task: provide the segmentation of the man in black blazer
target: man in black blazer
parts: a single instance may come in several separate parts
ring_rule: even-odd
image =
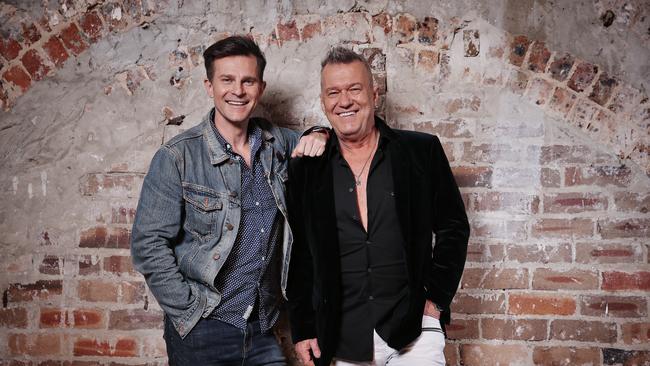
[[[321,157],[295,159],[290,164],[288,191],[289,222],[294,236],[287,291],[293,339],[297,354],[305,365],[329,365],[332,359],[339,365],[444,365],[444,338],[441,325],[449,322],[449,306],[456,291],[465,264],[469,227],[463,202],[438,137],[422,133],[390,129],[374,112],[378,97],[367,60],[342,46],[331,50],[323,62],[321,72],[321,105],[335,132]]]

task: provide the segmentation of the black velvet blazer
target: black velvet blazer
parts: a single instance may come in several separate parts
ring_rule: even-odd
[[[405,256],[408,270],[409,304],[407,313],[392,315],[400,318],[402,326],[389,336],[388,345],[395,349],[401,349],[420,335],[425,299],[429,299],[443,309],[442,322],[449,323],[449,306],[456,291],[464,268],[469,234],[469,226],[463,202],[438,137],[423,133],[391,129],[378,117],[375,123],[381,134],[390,140],[388,146],[392,167],[396,204],[402,232],[405,237]],[[321,359],[315,360],[317,365],[329,365],[338,341],[340,317],[340,267],[331,163],[328,159],[331,142],[322,157],[293,159],[290,163],[287,187],[289,222],[294,237],[290,262],[287,292],[293,342],[317,337],[322,354]],[[431,246],[435,232],[435,246]]]

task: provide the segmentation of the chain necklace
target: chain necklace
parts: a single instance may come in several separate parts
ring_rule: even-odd
[[[363,165],[361,170],[358,174],[354,174],[354,170],[353,172],[352,170],[356,185],[357,186],[361,186],[361,175],[362,177],[364,171],[375,151],[378,145],[379,137],[380,136],[377,136],[374,148],[369,153],[368,157]],[[349,148],[348,148],[343,145],[345,149],[349,151]]]

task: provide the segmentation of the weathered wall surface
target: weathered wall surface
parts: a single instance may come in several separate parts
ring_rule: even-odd
[[[57,2],[7,1],[0,4],[0,153],[1,251],[0,365],[165,365],[164,343],[161,338],[161,311],[130,264],[128,240],[140,186],[150,159],[161,142],[198,122],[212,103],[203,90],[202,48],[229,33],[251,33],[268,56],[267,91],[258,113],[295,128],[326,123],[318,103],[319,61],[331,44],[344,43],[368,56],[382,94],[382,111],[391,125],[440,135],[466,202],[473,229],[467,266],[456,300],[446,353],[449,365],[650,365],[649,270],[650,193],[648,67],[650,52],[647,2],[641,1],[405,1],[254,1],[126,0],[120,1],[70,0]],[[183,119],[180,127],[166,124]]]

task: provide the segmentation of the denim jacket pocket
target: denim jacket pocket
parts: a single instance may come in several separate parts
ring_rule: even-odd
[[[191,233],[197,239],[201,241],[208,239],[212,239],[221,232],[220,225],[217,225],[221,216],[223,216],[223,202],[220,196],[212,189],[198,185],[189,183],[183,183],[183,198],[185,202],[185,209],[186,219],[184,223],[184,229]]]

